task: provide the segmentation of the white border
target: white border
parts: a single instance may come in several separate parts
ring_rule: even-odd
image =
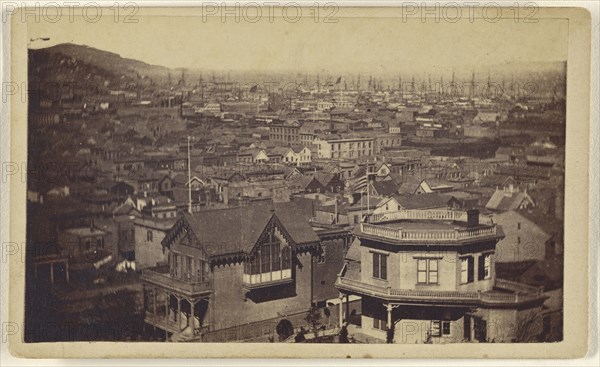
[[[599,222],[599,161],[599,103],[599,38],[600,26],[599,15],[600,3],[595,1],[550,1],[545,0],[534,2],[537,6],[550,7],[582,7],[588,9],[592,17],[592,75],[591,84],[590,159],[590,206],[589,241],[590,245],[589,264],[590,268],[589,349],[587,358],[571,360],[458,360],[378,360],[377,365],[472,366],[486,365],[495,366],[504,366],[508,364],[522,366],[542,366],[559,364],[566,366],[595,366],[599,365],[598,342],[598,306],[600,298],[598,292]],[[18,359],[10,356],[0,334],[0,366],[31,366],[35,365],[54,366],[84,365],[97,366],[131,365],[136,366],[180,366],[192,364],[192,360],[46,360]],[[204,365],[241,365],[262,366],[266,364],[283,365],[372,365],[374,361],[364,360],[194,360],[193,364]],[[2,163],[9,160],[10,144],[7,137],[10,133],[8,121],[10,100],[3,104],[0,131],[0,155]],[[2,23],[2,82],[10,81],[10,47],[10,22]],[[7,241],[9,210],[8,205],[9,186],[2,184],[0,188],[0,231],[2,242]],[[396,6],[408,3],[432,5],[449,1],[428,1],[411,2],[393,1],[334,1],[338,6]],[[8,268],[0,261],[0,322],[8,319],[7,300]],[[138,0],[134,2],[141,6],[178,6],[201,5],[202,2],[182,1],[167,2]],[[501,6],[522,5],[533,2],[520,1],[495,2]],[[49,3],[49,1],[17,1],[19,5],[30,5]],[[96,1],[97,4],[111,6],[115,1]],[[312,5],[316,1],[294,1],[302,5]],[[236,1],[216,1],[218,3],[232,4]],[[268,1],[256,1],[256,3],[268,3]],[[485,1],[479,3],[495,3]]]

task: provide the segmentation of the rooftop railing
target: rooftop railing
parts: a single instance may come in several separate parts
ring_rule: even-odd
[[[455,241],[473,239],[495,236],[497,233],[497,226],[470,228],[438,229],[414,229],[392,228],[381,225],[365,223],[360,223],[360,229],[363,234],[402,241]]]
[[[467,213],[464,211],[448,210],[401,210],[396,212],[374,214],[370,216],[370,223],[404,220],[417,220],[440,221],[454,221],[467,223],[468,217]],[[480,215],[479,218],[479,223],[485,225],[492,225],[493,223],[491,218]]]
[[[502,293],[495,291],[478,291],[474,292],[456,291],[420,290],[414,290],[396,289],[376,285],[342,277],[338,277],[336,287],[354,291],[359,294],[377,297],[394,301],[427,302],[440,303],[449,302],[472,303],[501,304],[515,304],[517,303],[538,300],[542,297],[542,293],[536,290],[529,293]]]

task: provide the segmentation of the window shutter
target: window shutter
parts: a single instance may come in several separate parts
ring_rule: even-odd
[[[380,256],[380,261],[381,273],[380,278],[383,279],[387,279],[387,256],[381,255]]]
[[[480,255],[478,258],[478,280],[483,280],[485,277],[485,255]]]
[[[379,276],[379,254],[373,253],[373,277],[378,278]]]
[[[474,280],[474,259],[471,255],[468,259],[468,282],[473,282]]]

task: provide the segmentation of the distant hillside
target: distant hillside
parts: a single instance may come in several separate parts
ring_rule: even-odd
[[[144,76],[152,78],[166,78],[169,72],[168,68],[161,66],[151,65],[141,61],[122,57],[118,54],[93,48],[88,46],[65,43],[42,49],[32,50],[34,52],[53,54],[61,54],[81,61],[89,65],[92,65],[102,69],[109,70],[137,78]]]
[[[99,50],[91,47],[72,44],[60,44],[55,46],[41,49],[30,49],[28,66],[30,90],[39,90],[35,97],[40,97],[39,102],[50,100],[54,103],[59,101],[78,103],[88,101],[93,101],[99,96],[110,96],[111,92],[117,90],[125,91],[139,95],[147,95],[169,78],[170,69],[160,66],[152,65],[136,60],[124,58],[115,53]],[[37,105],[35,100],[30,100],[30,108]]]

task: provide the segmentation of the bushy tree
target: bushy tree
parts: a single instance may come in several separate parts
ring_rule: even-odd
[[[286,339],[292,335],[294,330],[293,327],[292,323],[288,320],[287,319],[283,319],[277,324],[276,329],[276,331],[279,337],[279,341],[282,341]]]
[[[318,336],[318,331],[322,316],[320,311],[317,307],[311,306],[307,312],[305,319],[310,326],[314,334],[315,340]]]

